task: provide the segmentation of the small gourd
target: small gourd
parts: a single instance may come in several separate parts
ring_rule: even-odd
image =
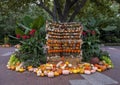
[[[91,71],[89,70],[85,70],[84,73],[87,74],[91,74]]]
[[[40,76],[43,77],[44,75],[44,73],[41,73]]]
[[[70,71],[68,70],[64,70],[63,69],[62,74],[65,74],[66,75],[70,73]]]
[[[83,74],[84,73],[84,69],[80,69],[80,74]]]
[[[15,70],[15,66],[11,66],[11,68],[10,66],[11,70]]]
[[[91,73],[95,73],[97,71],[95,70],[91,70]]]
[[[98,72],[102,72],[102,70],[101,69],[97,69]]]
[[[38,68],[34,68],[33,71],[33,72],[37,72],[38,70]]]
[[[45,69],[44,74],[45,75],[46,75],[47,77],[48,73]]]
[[[26,70],[24,68],[20,68],[19,71],[20,72],[24,72]]]
[[[54,71],[53,73],[52,71],[48,73],[48,77],[54,77]]]
[[[43,72],[40,70],[37,71],[37,76],[41,76],[39,75]]]
[[[56,70],[54,73],[55,76],[59,76],[59,74]]]
[[[27,67],[28,71],[32,72],[34,70],[32,66],[29,66]]]
[[[73,69],[73,73],[75,74],[79,72],[78,71],[77,69]]]

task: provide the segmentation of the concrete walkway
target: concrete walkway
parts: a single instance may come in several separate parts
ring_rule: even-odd
[[[106,46],[106,48],[105,46],[103,50],[105,50],[109,52],[113,63],[114,65],[114,69],[108,70],[102,73],[104,74],[119,82],[118,84],[110,84],[113,85],[120,85],[120,46]]]
[[[118,82],[107,76],[101,73],[96,72],[96,73],[89,75],[81,74],[83,78],[84,78],[86,79],[78,80],[70,80],[71,85],[105,85],[118,84]]]
[[[62,75],[58,77],[52,78],[42,77],[38,77],[33,73],[26,72],[22,73],[20,73],[13,71],[7,70],[6,65],[9,59],[9,55],[16,49],[14,48],[0,48],[0,85],[120,85],[120,61],[119,63],[120,57],[120,47],[112,47],[106,46],[108,47],[104,47],[101,49],[108,51],[110,53],[111,57],[112,60],[114,65],[114,69],[111,69],[101,73],[97,73],[90,75],[84,75],[76,74],[65,76]]]

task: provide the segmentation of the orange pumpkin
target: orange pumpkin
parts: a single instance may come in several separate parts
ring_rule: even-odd
[[[87,66],[83,69],[87,70],[91,70],[91,67],[89,66]]]
[[[59,76],[60,75],[56,70],[54,73],[55,76]]]
[[[16,66],[19,66],[20,64],[20,62],[18,62],[17,61]]]
[[[62,74],[62,69],[59,69],[56,71],[60,74]]]
[[[103,71],[107,69],[107,67],[105,66],[100,66],[100,69]]]
[[[10,66],[11,70],[15,70],[15,66]]]

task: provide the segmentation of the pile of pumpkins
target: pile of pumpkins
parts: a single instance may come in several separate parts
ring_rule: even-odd
[[[36,73],[37,76],[42,76],[42,77],[44,76],[53,77],[61,75],[76,74],[91,74],[96,72],[96,71],[100,72],[104,71],[109,68],[110,68],[108,64],[104,62],[101,63],[103,64],[97,64],[83,63],[79,64],[75,66],[74,66],[68,62],[59,61],[57,64],[48,63],[40,65],[39,67],[35,68],[33,66],[29,66],[25,68],[23,67],[23,63],[17,63],[17,65],[13,66],[8,66],[7,64],[7,68],[11,70],[14,70],[19,72],[23,72],[27,70],[30,72],[32,72]]]
[[[7,48],[11,47],[11,45],[9,44],[4,44],[0,46],[0,47]]]

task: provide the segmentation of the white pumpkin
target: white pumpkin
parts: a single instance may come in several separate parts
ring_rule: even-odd
[[[38,68],[34,68],[33,71],[33,72],[37,72],[38,70]]]
[[[99,68],[96,67],[92,67],[93,70],[97,70]]]
[[[48,77],[54,77],[54,71],[53,73],[52,71],[48,73]]]
[[[64,70],[63,69],[62,74],[65,74],[66,75],[70,73],[70,71],[68,70]]]
[[[95,73],[97,71],[95,70],[91,70],[91,73]]]
[[[48,75],[48,73],[45,69],[44,74],[44,75]]]
[[[89,70],[85,70],[84,73],[87,74],[91,74],[91,71]]]

